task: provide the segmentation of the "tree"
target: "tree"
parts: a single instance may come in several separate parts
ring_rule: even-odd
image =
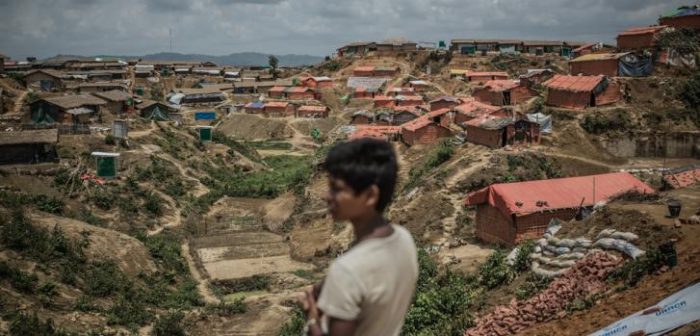
[[[277,69],[279,61],[277,57],[273,55],[270,55],[268,61],[268,63],[270,67],[270,72],[273,76],[275,79],[277,76]]]

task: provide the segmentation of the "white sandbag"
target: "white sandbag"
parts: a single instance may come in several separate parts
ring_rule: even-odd
[[[571,253],[571,249],[566,247],[557,247],[556,250],[556,254],[559,255],[565,254],[567,253]]]
[[[534,248],[534,252],[539,253],[543,252],[542,251],[542,250],[541,246],[537,245]]]
[[[644,251],[638,248],[634,245],[626,241],[621,239],[607,238],[603,238],[595,242],[594,246],[603,248],[608,249],[612,249],[626,254],[634,259],[636,259],[645,253]]]
[[[561,275],[567,271],[565,270],[550,270],[544,269],[540,267],[539,263],[535,262],[533,262],[531,266],[531,269],[536,275],[548,278],[556,277]]]
[[[506,258],[506,263],[511,266],[515,265],[515,261],[520,251],[520,246],[517,246],[510,252]]]
[[[565,247],[570,248],[570,249],[575,247],[576,243],[573,239],[561,239],[557,245],[561,247]]]
[[[585,253],[577,252],[571,252],[573,253],[563,254],[558,257],[561,259],[572,259],[576,260],[581,259],[584,257],[585,257]]]
[[[555,254],[551,252],[550,251],[545,249],[546,250],[541,251],[542,255],[547,256],[555,256]]]
[[[587,248],[591,246],[592,245],[592,241],[589,239],[582,237],[578,238],[577,237],[574,241],[575,243],[575,247],[583,247]]]
[[[629,242],[633,242],[639,239],[638,235],[635,234],[630,232],[623,232],[617,231],[619,232],[615,232],[610,235],[610,238],[619,239],[625,240]]]
[[[597,237],[596,235],[596,240],[603,238],[609,238],[612,234],[616,232],[616,230],[614,229],[605,229],[598,233]]]
[[[561,225],[559,220],[557,219],[552,219],[548,225],[546,230],[545,231],[546,233],[550,233],[552,235],[556,235],[557,232],[561,229],[562,225]]]
[[[582,253],[584,254],[589,252],[589,249],[585,247],[576,247],[572,249],[573,254],[574,253]]]
[[[537,243],[540,247],[545,248],[548,244],[547,239],[543,238],[542,238],[538,240]]]
[[[560,241],[561,240],[553,236],[548,238],[547,239],[547,243],[550,245],[555,246],[559,246]]]

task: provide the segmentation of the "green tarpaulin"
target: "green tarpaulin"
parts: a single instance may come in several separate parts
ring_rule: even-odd
[[[143,116],[143,118],[150,120],[160,121],[164,121],[169,120],[169,116],[164,112],[163,112],[157,105],[149,111],[146,111]]]
[[[32,113],[32,120],[34,124],[51,124],[55,123],[55,120],[51,117],[49,113],[44,112],[44,111],[43,107],[40,107]]]
[[[200,141],[203,142],[208,142],[212,140],[212,128],[200,128],[199,131],[200,137]]]
[[[116,177],[116,158],[112,157],[97,157],[97,175],[100,177]]]

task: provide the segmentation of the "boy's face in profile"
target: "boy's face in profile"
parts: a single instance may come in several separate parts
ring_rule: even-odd
[[[365,216],[369,212],[374,210],[374,205],[368,202],[367,192],[363,192],[357,193],[341,179],[328,175],[328,191],[325,197],[330,214],[335,221],[343,221]]]

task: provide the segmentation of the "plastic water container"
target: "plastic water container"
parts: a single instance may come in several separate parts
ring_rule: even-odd
[[[681,203],[676,200],[672,200],[667,203],[670,218],[675,218],[679,217],[682,207]]]

